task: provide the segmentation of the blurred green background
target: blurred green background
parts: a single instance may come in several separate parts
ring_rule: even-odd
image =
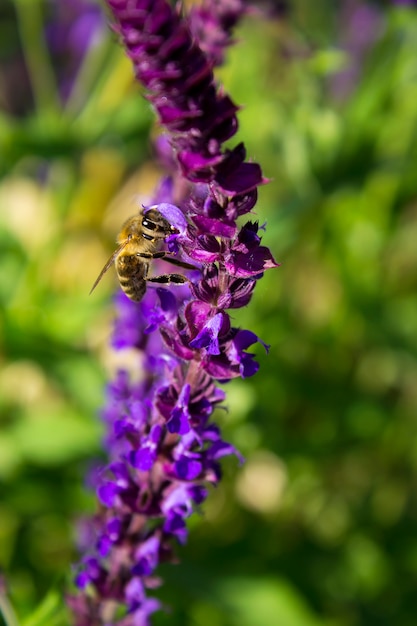
[[[417,562],[417,9],[381,2],[297,0],[288,13],[264,20],[253,17],[237,30],[238,41],[218,75],[241,109],[239,138],[272,181],[261,190],[257,211],[260,222],[268,221],[264,241],[283,265],[264,276],[248,309],[235,313],[235,323],[251,329],[272,346],[268,357],[260,352],[261,370],[255,378],[227,384],[229,413],[216,416],[228,438],[248,459],[241,469],[231,459],[224,463],[225,479],[191,522],[189,545],[179,550],[181,564],[161,568],[165,584],[157,594],[173,608],[154,617],[157,626],[412,626],[416,625]],[[138,87],[132,81],[131,68],[93,1],[3,0],[0,6],[0,412],[0,562],[7,579],[10,599],[22,625],[69,624],[61,599],[75,561],[76,520],[94,510],[95,500],[84,484],[86,471],[100,455],[102,428],[98,417],[106,383],[118,364],[108,345],[113,316],[111,297],[117,283],[110,273],[90,298],[88,291],[111,250],[120,224],[150,194],[158,178],[149,138],[155,120]]]

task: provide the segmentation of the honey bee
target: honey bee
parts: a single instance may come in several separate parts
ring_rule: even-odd
[[[187,269],[197,269],[196,267],[171,257],[169,251],[158,251],[159,244],[169,235],[179,232],[156,210],[152,208],[145,213],[143,211],[136,216],[129,218],[124,224],[117,238],[118,247],[110,257],[97,278],[90,292],[90,295],[114,262],[120,285],[125,294],[133,301],[138,302],[145,296],[147,282],[163,284],[182,284],[189,282],[188,278],[180,274],[165,274],[157,276],[148,276],[149,265],[152,259],[162,258],[174,265]]]

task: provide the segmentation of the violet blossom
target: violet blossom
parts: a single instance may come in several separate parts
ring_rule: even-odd
[[[278,266],[268,248],[262,245],[257,222],[248,221],[240,228],[236,219],[252,211],[257,199],[257,186],[265,182],[259,165],[247,161],[243,144],[225,150],[222,144],[237,132],[236,104],[216,85],[212,71],[213,59],[219,59],[218,41],[230,45],[229,30],[204,53],[191,33],[189,19],[175,11],[166,0],[107,0],[117,31],[134,66],[136,77],[143,85],[167,135],[157,143],[171,173],[162,182],[153,199],[157,209],[177,231],[166,239],[166,248],[178,258],[196,266],[196,270],[188,271],[189,285],[148,290],[142,301],[136,304],[121,293],[116,298],[117,316],[113,338],[114,349],[134,349],[142,361],[137,376],[121,369],[107,388],[107,403],[102,415],[107,429],[106,444],[109,461],[96,482],[100,508],[85,539],[84,556],[76,581],[79,592],[68,599],[76,626],[98,625],[144,626],[150,623],[150,616],[161,604],[146,592],[160,584],[156,571],[159,563],[172,560],[175,542],[184,543],[187,538],[186,520],[207,497],[209,484],[216,485],[221,478],[220,459],[227,454],[242,458],[231,444],[223,440],[219,427],[211,419],[215,408],[223,404],[226,395],[218,383],[255,374],[259,367],[251,348],[259,343],[269,349],[253,332],[234,327],[227,310],[246,306],[264,270]],[[214,16],[222,3],[213,3]],[[212,3],[204,2],[208,11]]]

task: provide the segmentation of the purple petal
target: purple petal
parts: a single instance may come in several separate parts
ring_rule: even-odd
[[[175,467],[176,473],[179,478],[183,480],[193,480],[199,476],[202,470],[202,466],[201,462],[183,456],[175,463]]]
[[[188,409],[181,407],[176,406],[172,411],[171,416],[167,423],[167,428],[170,433],[176,433],[182,435],[186,434],[190,431],[189,420],[189,416]]]
[[[173,535],[177,538],[180,543],[184,544],[186,540],[188,535],[187,528],[186,524],[184,520],[180,515],[174,514],[169,514],[164,524],[163,528],[164,532],[169,533]]]
[[[228,443],[220,440],[213,443],[209,450],[209,457],[216,460],[224,456],[230,455],[234,455],[238,457],[241,463],[245,462],[243,456],[239,453],[235,447]]]
[[[186,233],[188,225],[187,221],[182,211],[176,206],[172,204],[166,203],[161,203],[155,207],[162,216],[183,235]]]
[[[195,338],[190,342],[190,346],[197,349],[206,348],[208,354],[216,355],[220,354],[220,350],[218,336],[224,325],[225,319],[225,313],[218,313],[207,322]]]
[[[176,314],[178,310],[177,301],[174,295],[170,290],[166,289],[159,288],[156,290],[160,301],[160,306],[162,310],[166,313]]]
[[[126,466],[123,462],[114,462],[109,465],[109,469],[113,474],[116,480],[117,487],[127,488],[129,481],[129,472]]]
[[[146,598],[142,604],[132,613],[130,613],[133,619],[132,626],[151,626],[149,616],[162,607],[161,602],[154,598]]]
[[[87,585],[91,583],[90,577],[87,572],[83,571],[81,571],[76,576],[74,581],[76,586],[80,589],[85,589]]]
[[[232,275],[240,278],[244,278],[258,275],[267,269],[279,267],[279,263],[276,262],[269,249],[264,246],[259,246],[256,250],[246,253],[233,252],[225,263],[225,267]]]
[[[107,530],[107,532],[111,541],[115,542],[119,538],[122,527],[121,521],[117,518],[112,518],[114,519],[109,520],[106,526]]]
[[[233,343],[237,351],[242,351],[254,344],[259,342],[265,349],[267,353],[270,347],[262,341],[256,334],[251,331],[247,330],[239,330],[233,340]]]
[[[113,482],[108,482],[98,487],[97,492],[98,497],[101,502],[110,509],[114,505],[116,497],[118,493],[119,489]]]
[[[99,555],[104,558],[105,557],[109,554],[112,544],[108,536],[102,536],[97,543],[97,550]]]
[[[244,194],[248,193],[260,185],[268,182],[262,175],[262,171],[259,165],[255,163],[242,163],[239,168],[232,172],[226,172],[223,174],[217,174],[216,181],[224,193],[231,196]]]
[[[179,484],[176,488],[170,491],[162,504],[162,511],[166,514],[170,511],[178,512],[179,514],[183,513],[187,517],[193,512],[192,499],[192,493],[186,484]]]
[[[190,328],[191,333],[198,332],[202,329],[210,318],[210,314],[213,310],[211,305],[207,303],[199,301],[193,301],[186,305],[185,312],[185,317]]]
[[[146,569],[146,575],[151,574],[158,564],[159,558],[160,540],[154,535],[148,539],[141,544],[135,553],[135,557],[138,561],[138,569]]]
[[[131,452],[129,456],[129,460],[133,467],[141,471],[149,471],[155,463],[156,457],[156,451],[147,447],[142,447],[141,449],[135,452]]]
[[[193,221],[199,228],[203,232],[205,232],[215,236],[230,238],[234,237],[236,230],[236,224],[232,221],[222,221],[216,218],[212,218],[201,215],[193,216]]]
[[[133,577],[127,584],[125,588],[125,598],[127,603],[130,607],[135,604],[141,604],[145,598],[145,591],[143,583],[139,577]]]

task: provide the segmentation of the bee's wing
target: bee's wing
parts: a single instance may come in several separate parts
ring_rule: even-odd
[[[107,272],[114,262],[116,258],[124,248],[129,242],[129,239],[125,240],[113,253],[108,260],[102,269],[96,280],[93,285],[89,293],[91,296],[91,294],[101,280],[105,273]]]

